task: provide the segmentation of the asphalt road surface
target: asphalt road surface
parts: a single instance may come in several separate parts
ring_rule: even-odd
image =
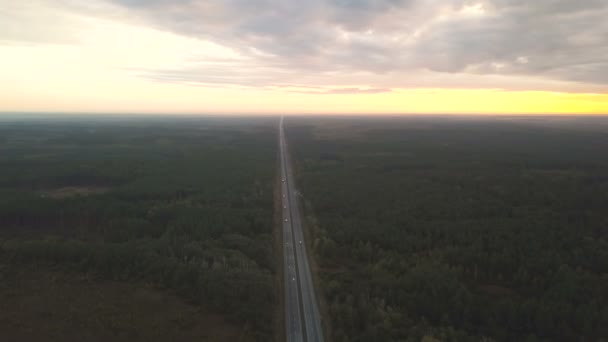
[[[321,326],[321,320],[316,299],[302,228],[292,168],[289,160],[283,126],[283,118],[281,118],[279,128],[280,162],[283,235],[285,287],[285,325],[287,342],[298,342],[302,341],[311,342],[323,342],[323,334]]]

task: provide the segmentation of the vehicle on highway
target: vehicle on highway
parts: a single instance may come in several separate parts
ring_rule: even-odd
[[[284,257],[286,281],[285,298],[286,320],[295,324],[292,329],[287,330],[286,342],[324,342],[321,326],[321,320],[316,303],[315,294],[310,269],[307,260],[306,247],[303,243],[303,236],[297,204],[289,207],[292,196],[297,196],[298,192],[293,192],[293,179],[292,172],[287,165],[287,152],[281,144],[281,161],[284,168],[280,176],[282,180],[282,204],[284,210],[288,210],[296,215],[287,215],[283,211],[283,237],[289,241],[284,247]],[[283,129],[281,124],[280,128],[281,136],[281,142],[283,145]],[[300,247],[293,247],[299,243]],[[292,277],[292,281],[288,281],[289,277]],[[286,184],[289,177],[290,183]]]

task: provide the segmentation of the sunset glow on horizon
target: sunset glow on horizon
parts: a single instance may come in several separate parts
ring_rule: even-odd
[[[317,0],[304,4],[293,1],[95,0],[83,4],[73,0],[0,0],[0,112],[201,113],[366,113],[553,114],[608,114],[608,27],[601,18],[608,13],[608,5],[594,2],[560,6],[553,1],[540,1],[534,6],[522,6],[519,1],[410,1],[341,1]],[[531,17],[538,21],[521,26],[521,19]]]

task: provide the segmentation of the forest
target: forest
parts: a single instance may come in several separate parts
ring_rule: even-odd
[[[149,286],[174,295],[196,308],[221,315],[230,324],[239,328],[240,341],[269,341],[274,337],[273,325],[277,302],[276,283],[277,262],[273,242],[273,188],[276,172],[277,118],[178,118],[154,117],[142,119],[136,117],[56,118],[5,119],[0,125],[0,279],[4,286],[22,269],[58,272],[67,275],[86,275],[97,281],[111,281]],[[0,318],[0,332],[12,330]],[[138,326],[133,329],[151,329],[155,327]],[[28,322],[18,322],[29,330]],[[60,314],[60,307],[51,314]]]
[[[604,341],[608,339],[608,163],[608,122],[605,118],[539,117],[413,117],[290,118],[286,123],[287,134],[296,164],[297,178],[304,202],[307,229],[312,238],[309,242],[320,270],[320,282],[329,318],[332,341]]]

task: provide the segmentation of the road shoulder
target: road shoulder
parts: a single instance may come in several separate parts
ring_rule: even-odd
[[[326,301],[326,295],[323,287],[316,253],[314,249],[314,242],[319,228],[316,219],[312,205],[301,195],[297,202],[299,210],[301,214],[302,228],[307,251],[307,254],[316,296],[317,303],[321,317],[321,321],[325,342],[332,342],[333,338],[329,316],[329,308]],[[298,165],[292,152],[287,154],[291,157],[292,168],[294,180],[296,184],[300,184],[299,179]]]

